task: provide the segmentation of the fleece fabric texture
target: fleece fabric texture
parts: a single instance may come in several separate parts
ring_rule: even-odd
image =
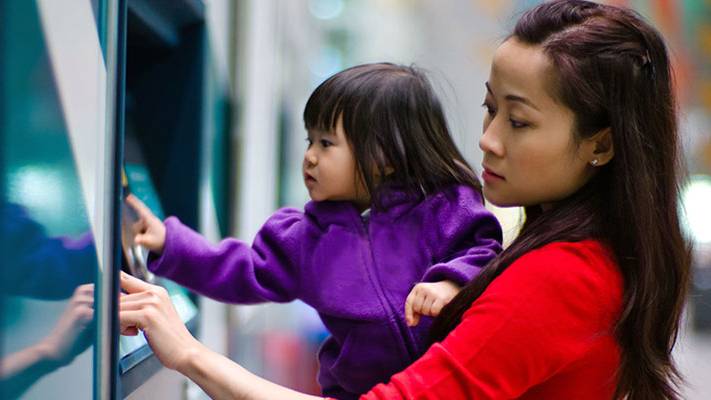
[[[373,208],[367,218],[363,218],[353,204],[346,202],[308,202],[303,212],[292,208],[280,209],[269,218],[250,245],[240,240],[226,239],[215,246],[171,216],[166,221],[166,242],[161,257],[151,257],[148,268],[156,274],[169,278],[201,294],[223,302],[246,304],[266,302],[288,302],[298,298],[316,309],[330,334],[319,351],[320,370],[318,379],[325,395],[341,399],[355,398],[413,362],[425,352],[430,319],[425,318],[414,328],[407,327],[404,317],[404,302],[413,286],[419,282],[450,280],[462,285],[470,281],[500,251],[501,229],[495,217],[485,209],[478,191],[466,186],[452,186],[418,201],[402,192],[392,191],[383,196],[381,209]]]

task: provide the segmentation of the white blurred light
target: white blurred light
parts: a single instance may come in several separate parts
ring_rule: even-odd
[[[342,13],[344,6],[343,0],[309,0],[309,9],[313,16],[319,19],[325,20],[332,19],[336,18]]]
[[[699,243],[711,243],[711,176],[693,175],[688,184],[683,190],[682,195],[683,218],[685,227],[690,235],[693,241]]]
[[[49,168],[32,166],[34,167],[25,167],[19,170],[10,177],[10,196],[11,201],[24,205],[29,208],[56,211],[62,211],[65,194],[63,177],[60,171]]]

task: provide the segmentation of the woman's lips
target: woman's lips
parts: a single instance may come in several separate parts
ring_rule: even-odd
[[[487,182],[492,182],[498,180],[502,180],[506,181],[504,177],[495,173],[489,169],[485,167],[484,166],[482,174],[482,178]]]

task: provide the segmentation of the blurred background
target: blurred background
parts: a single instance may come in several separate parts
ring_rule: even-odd
[[[302,182],[301,163],[305,147],[302,111],[309,94],[321,81],[344,68],[367,62],[385,61],[416,65],[427,71],[444,104],[454,139],[472,166],[479,170],[482,157],[477,145],[482,125],[485,85],[493,52],[523,11],[540,1],[480,0],[6,0],[0,3],[0,140],[0,185],[2,189],[2,289],[0,303],[0,398],[140,398],[201,399],[206,395],[182,377],[159,366],[142,338],[119,337],[115,324],[116,273],[142,260],[121,243],[121,192],[132,191],[160,215],[174,215],[215,242],[228,235],[249,241],[271,213],[281,206],[301,207],[309,198]],[[694,243],[694,278],[684,325],[675,355],[685,378],[684,399],[711,399],[711,20],[711,2],[704,0],[632,0],[608,2],[632,7],[654,23],[667,39],[674,60],[688,177],[683,186],[683,219],[687,235]],[[170,282],[157,281],[167,287],[187,325],[204,343],[265,377],[300,390],[317,393],[315,355],[326,334],[316,314],[300,301],[284,305],[228,306],[197,296]],[[506,243],[516,235],[522,214],[519,209],[493,209],[504,226]],[[40,346],[54,348],[53,358],[28,361],[27,355]],[[93,320],[84,313],[91,302],[96,310]],[[96,284],[92,293],[86,291],[85,283]]]

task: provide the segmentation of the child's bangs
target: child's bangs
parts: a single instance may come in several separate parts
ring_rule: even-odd
[[[345,107],[344,96],[343,90],[336,90],[335,85],[327,81],[318,88],[316,90],[309,99],[304,110],[304,117],[305,129],[310,130],[331,131],[335,129],[338,121],[338,117],[342,115]]]

